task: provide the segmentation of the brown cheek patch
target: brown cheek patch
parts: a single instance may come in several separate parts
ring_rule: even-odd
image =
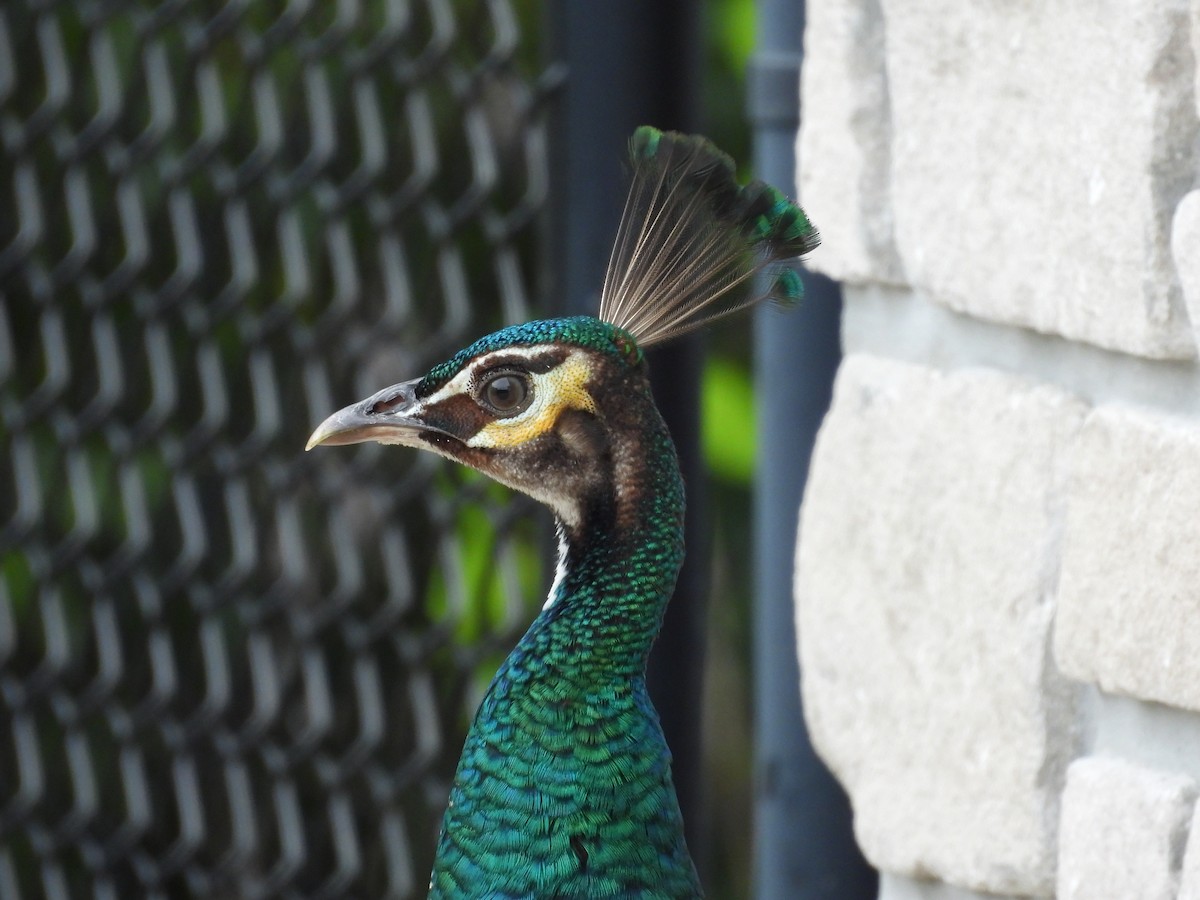
[[[429,407],[422,413],[421,418],[429,425],[449,433],[463,442],[469,441],[475,434],[493,420],[475,401],[466,395],[456,394]]]
[[[600,455],[603,449],[603,428],[593,415],[577,410],[571,409],[563,412],[560,416],[557,428],[558,435],[569,452],[578,458],[594,458]]]

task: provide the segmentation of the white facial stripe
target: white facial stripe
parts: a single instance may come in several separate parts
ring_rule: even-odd
[[[505,358],[515,358],[527,360],[532,360],[547,354],[547,348],[543,346],[529,346],[525,347],[512,347],[494,351],[479,359],[477,363],[482,362],[490,365],[493,357],[498,356]]]
[[[474,375],[474,364],[466,367],[435,392],[421,401],[421,408],[434,405],[452,396],[466,391]]]

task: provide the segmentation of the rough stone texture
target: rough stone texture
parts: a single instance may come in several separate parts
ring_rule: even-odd
[[[1200,191],[1193,191],[1184,197],[1177,208],[1174,216],[1171,237],[1172,251],[1187,311],[1197,343],[1200,344]],[[1200,11],[1196,19],[1197,41],[1200,45]],[[1200,0],[1196,0],[1196,9],[1200,10]]]
[[[1200,805],[1197,805],[1193,812],[1186,851],[1182,866],[1180,891],[1177,900],[1200,900]]]
[[[1179,883],[1181,855],[1196,794],[1196,783],[1183,776],[1159,772],[1112,759],[1090,758],[1076,761],[1069,769],[1062,804],[1057,900],[1175,900]]]
[[[1071,477],[1055,640],[1056,659],[1064,672],[1073,678],[1095,682],[1104,689],[1200,711],[1200,424],[1122,407],[1101,407],[1089,416],[1082,431]]]
[[[1196,354],[1169,251],[1168,228],[1178,200],[1193,186],[1200,152],[1188,21],[1190,0],[1106,4],[1101,12],[1087,2],[1023,3],[884,0],[892,165],[891,201],[897,246],[909,283],[956,310],[1148,357],[1189,358]],[[821,120],[808,119],[809,128],[821,129]]]
[[[1050,658],[1049,641],[1066,475],[1065,455],[1087,408],[1060,391],[989,371],[946,373],[872,357],[850,356],[839,373],[833,407],[820,435],[802,514],[797,591],[803,690],[808,723],[818,750],[852,795],[858,840],[869,858],[884,870],[1000,893],[1048,894],[1053,887],[1058,790],[1075,746],[1075,689],[1057,675]]]
[[[890,200],[890,134],[886,74],[884,70],[883,23],[878,0],[827,0],[808,5],[802,83],[803,124],[799,140],[800,179],[799,192],[801,202],[821,233],[823,246],[806,261],[809,267],[841,280],[853,282],[870,281],[900,283],[903,279],[893,242]]]

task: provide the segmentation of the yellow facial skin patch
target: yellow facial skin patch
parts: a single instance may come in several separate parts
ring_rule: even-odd
[[[572,355],[548,373],[530,375],[533,399],[528,408],[516,416],[498,419],[482,428],[467,443],[469,447],[502,448],[514,447],[531,440],[553,428],[562,412],[568,409],[576,409],[596,413],[596,405],[585,387],[591,374],[586,361],[581,355]]]

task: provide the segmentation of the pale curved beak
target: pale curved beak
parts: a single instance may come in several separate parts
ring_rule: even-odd
[[[447,434],[440,429],[429,426],[419,418],[419,404],[414,391],[420,378],[388,387],[365,399],[333,413],[318,426],[306,443],[306,451],[319,445],[336,446],[372,441],[388,444],[416,445],[416,439],[423,433]]]

